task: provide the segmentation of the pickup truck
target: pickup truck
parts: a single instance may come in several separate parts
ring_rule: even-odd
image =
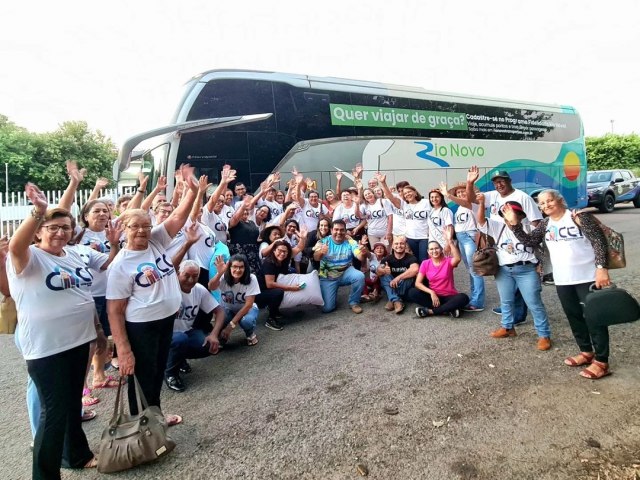
[[[634,173],[629,170],[620,169],[618,170],[600,170],[587,172],[587,183],[588,205],[598,207],[601,212],[606,213],[612,212],[617,203],[632,202],[636,208],[640,208],[640,179],[635,177]]]

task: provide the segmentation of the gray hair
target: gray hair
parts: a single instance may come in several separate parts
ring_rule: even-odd
[[[188,268],[192,267],[198,270],[200,270],[200,266],[199,265],[196,261],[192,260],[185,260],[180,264],[179,269],[179,271],[183,271]]]
[[[538,194],[538,198],[543,194],[547,194],[551,196],[552,198],[553,199],[561,203],[566,210],[568,207],[567,203],[564,197],[558,190],[552,189],[545,189]]]

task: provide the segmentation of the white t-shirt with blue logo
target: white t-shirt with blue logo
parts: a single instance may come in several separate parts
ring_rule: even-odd
[[[425,197],[413,205],[401,199],[401,208],[403,212],[406,224],[405,229],[405,234],[407,238],[414,239],[429,239],[429,215],[431,208],[429,202]]]
[[[98,270],[104,262],[104,257],[94,256],[87,266],[75,247],[64,247],[65,254],[61,256],[52,255],[31,244],[29,248],[29,262],[21,273],[17,274],[9,256],[7,262],[7,274],[12,297],[16,304],[19,325],[18,338],[25,360],[32,360],[46,357],[66,351],[96,339],[96,333],[94,323],[95,307],[91,291],[94,275],[92,271]]]
[[[217,241],[220,241],[226,244],[227,240],[228,220],[224,221],[222,217],[223,214],[221,210],[220,215],[219,215],[212,211],[210,213],[207,207],[204,207],[202,213],[201,221],[214,232]]]
[[[126,248],[120,251],[108,269],[107,300],[128,299],[125,316],[127,322],[147,322],[163,319],[177,312],[180,306],[181,298],[181,292],[175,269],[166,250],[171,243],[171,238],[162,223],[151,230],[148,248],[142,251],[130,250]]]
[[[78,244],[81,245],[86,246],[98,252],[105,254],[109,254],[111,247],[106,235],[106,231],[96,232],[86,228],[84,233]],[[103,297],[106,295],[107,275],[107,271],[96,270],[98,271],[94,271],[94,281],[92,287],[92,293],[94,297]]]
[[[221,303],[224,308],[235,313],[239,311],[246,303],[246,297],[257,295],[261,293],[257,279],[255,275],[251,274],[250,284],[246,285],[239,283],[235,283],[232,285],[227,285],[224,275],[220,280],[219,288],[221,296]]]
[[[191,291],[188,293],[181,291],[181,304],[173,328],[173,332],[187,332],[191,329],[199,311],[202,311],[207,314],[213,311],[219,304],[210,294],[206,288],[199,284],[195,284]]]

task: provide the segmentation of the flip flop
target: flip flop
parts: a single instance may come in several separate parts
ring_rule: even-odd
[[[183,422],[183,418],[179,415],[173,414],[168,414],[164,416],[167,423],[168,428],[169,427],[181,424]]]
[[[100,402],[100,399],[93,396],[92,395],[91,390],[87,388],[83,389],[82,403],[83,407],[86,407],[94,405]]]
[[[111,376],[107,376],[105,380],[102,382],[97,383],[93,382],[93,388],[95,389],[110,388],[117,388],[120,381]]]
[[[255,346],[257,343],[258,345],[258,339],[256,335],[254,333],[252,336],[247,338],[247,345],[250,346]]]
[[[97,456],[94,456],[92,459],[87,462],[83,468],[97,468],[98,460]]]
[[[85,422],[90,421],[96,418],[97,414],[97,412],[93,410],[84,410],[84,412],[82,415],[82,422]]]

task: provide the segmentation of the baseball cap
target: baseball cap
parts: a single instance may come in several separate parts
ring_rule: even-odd
[[[522,206],[519,202],[513,201],[508,201],[503,205],[510,205],[512,209],[516,212],[520,214],[525,218],[526,218],[526,214]],[[499,216],[504,217],[503,213],[501,208],[499,211]]]
[[[497,178],[504,178],[510,180],[511,180],[511,178],[508,172],[504,170],[498,170],[494,171],[491,177],[492,182],[493,181]]]

